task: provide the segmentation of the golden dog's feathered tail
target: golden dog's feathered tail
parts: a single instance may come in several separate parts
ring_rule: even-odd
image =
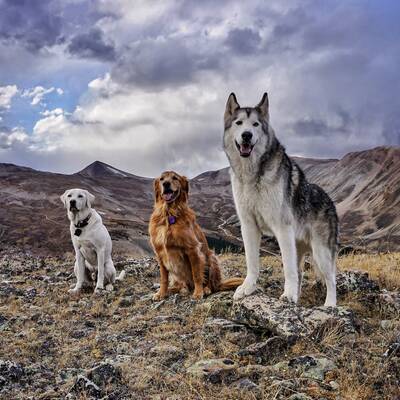
[[[210,251],[208,256],[208,260],[210,268],[209,271],[209,285],[212,293],[216,293],[214,292],[233,290],[244,282],[244,278],[231,278],[224,280],[222,280],[221,272],[218,261],[214,253]]]
[[[244,280],[244,278],[230,278],[221,282],[219,286],[219,291],[224,291],[231,290],[236,288],[242,284]]]

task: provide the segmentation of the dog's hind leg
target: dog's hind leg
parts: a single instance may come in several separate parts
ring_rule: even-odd
[[[116,277],[116,271],[112,260],[110,259],[105,262],[105,270],[104,274],[105,284],[105,288],[108,292],[113,290],[113,284],[115,283]]]
[[[303,272],[304,258],[308,251],[307,247],[302,243],[296,243],[297,256],[298,272],[298,295],[300,299],[301,293],[301,288],[302,284]]]
[[[245,251],[247,270],[247,274],[244,281],[236,290],[233,297],[234,300],[238,300],[252,293],[256,290],[256,284],[259,274],[260,264],[259,255],[261,236],[261,232],[254,220],[250,218],[243,220],[241,219],[241,228]]]
[[[329,306],[336,307],[336,256],[335,252],[331,249],[318,238],[314,238],[312,241],[312,250],[314,262],[314,265],[316,269],[316,273],[322,278],[326,286],[326,295],[325,306]]]
[[[104,248],[102,248],[97,250],[97,281],[95,289],[95,293],[100,293],[103,289],[104,291],[105,270],[105,252]]]
[[[292,302],[297,303],[299,296],[299,279],[298,262],[295,235],[293,229],[290,225],[282,225],[277,233],[276,231],[276,236],[281,251],[283,264],[285,281],[284,286],[284,292],[280,298]]]

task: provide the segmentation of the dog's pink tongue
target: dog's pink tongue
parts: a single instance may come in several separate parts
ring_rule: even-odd
[[[167,193],[163,194],[163,196],[164,200],[169,201],[172,199],[173,193]]]
[[[251,151],[251,146],[247,145],[241,145],[240,148],[241,153],[245,154],[249,154]]]

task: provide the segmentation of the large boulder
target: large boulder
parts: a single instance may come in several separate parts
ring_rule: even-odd
[[[315,307],[310,309],[298,306],[261,294],[246,297],[242,300],[233,304],[231,312],[231,318],[235,321],[249,326],[256,329],[266,330],[275,335],[286,337],[290,343],[300,337],[316,335],[326,327],[336,326],[346,333],[356,333],[356,325],[353,314],[350,310],[343,307]]]

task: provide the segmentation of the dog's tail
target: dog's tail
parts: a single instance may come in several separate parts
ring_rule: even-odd
[[[221,282],[218,289],[220,291],[226,291],[231,290],[236,288],[242,284],[244,280],[244,278],[230,278]]]
[[[124,270],[123,269],[117,277],[116,276],[116,281],[123,281],[126,275],[126,271]]]

